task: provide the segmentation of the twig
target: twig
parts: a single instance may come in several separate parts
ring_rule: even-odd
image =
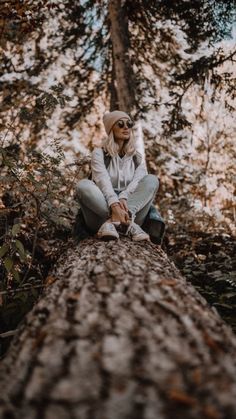
[[[11,330],[0,334],[0,338],[5,338],[13,335],[17,333],[19,329],[14,329],[16,330]]]
[[[18,292],[25,291],[29,291],[33,289],[46,287],[46,284],[37,284],[39,285],[29,286],[23,286],[16,289],[9,290],[5,291],[1,291],[0,294],[1,295],[13,294]]]

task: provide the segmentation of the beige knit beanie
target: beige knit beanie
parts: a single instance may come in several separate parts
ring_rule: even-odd
[[[109,135],[110,131],[111,131],[112,127],[118,120],[122,118],[126,118],[130,119],[130,116],[126,113],[125,112],[116,110],[117,111],[107,112],[105,113],[103,117],[103,121],[107,135]]]

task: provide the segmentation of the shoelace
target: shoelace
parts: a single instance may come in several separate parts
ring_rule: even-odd
[[[135,233],[143,233],[143,232],[139,225],[135,224],[137,225],[133,226],[135,225],[131,225],[128,232],[127,233],[127,234],[131,234],[131,235]]]
[[[131,221],[129,225],[127,230],[126,231],[126,235],[131,234],[132,234],[133,229],[135,228],[134,226],[134,222],[135,214],[132,214],[130,211],[131,217]]]
[[[106,227],[108,230],[113,231],[114,229],[114,225],[111,223],[107,223]]]

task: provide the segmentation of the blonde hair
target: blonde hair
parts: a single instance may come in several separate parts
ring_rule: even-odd
[[[102,146],[107,153],[111,156],[113,157],[117,155],[119,150],[119,146],[115,141],[113,130],[111,130],[109,134],[104,140]],[[130,132],[130,137],[124,147],[125,154],[129,155],[130,156],[134,154],[136,152],[134,135],[132,129]]]

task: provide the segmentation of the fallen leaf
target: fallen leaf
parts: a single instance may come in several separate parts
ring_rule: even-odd
[[[202,382],[202,372],[200,368],[195,368],[192,374],[193,380],[196,385],[200,385]]]
[[[77,301],[80,297],[80,292],[75,292],[77,293],[71,293],[67,296],[67,300]]]
[[[161,285],[174,286],[177,284],[177,281],[172,279],[165,279],[161,280],[159,284]]]
[[[33,342],[32,347],[33,350],[39,346],[44,340],[47,335],[47,332],[45,331],[40,331],[39,334],[38,334]]]
[[[56,278],[52,276],[47,276],[45,281],[44,283],[46,287],[49,286],[56,281],[57,278]]]
[[[208,405],[209,406],[204,406],[202,410],[203,417],[207,418],[208,419],[220,419],[222,417],[220,413],[215,409],[215,407]]]
[[[168,393],[170,399],[182,404],[190,406],[192,406],[196,405],[197,401],[196,399],[190,396],[182,391],[178,389],[171,389]]]
[[[215,351],[221,352],[222,350],[222,349],[218,343],[213,339],[212,338],[210,335],[205,332],[204,331],[203,336],[205,341],[208,346]]]

